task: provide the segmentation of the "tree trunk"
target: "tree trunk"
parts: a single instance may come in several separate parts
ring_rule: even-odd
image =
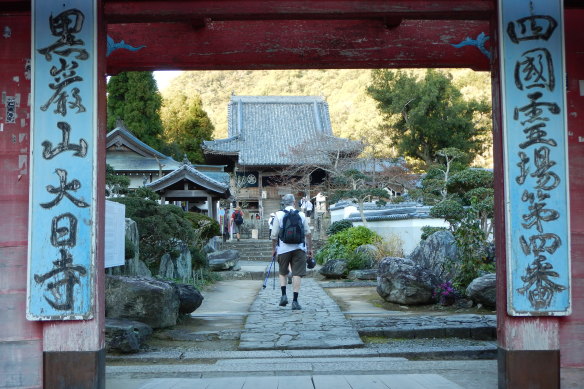
[[[362,222],[365,227],[367,227],[367,222],[364,213],[364,204],[363,200],[359,199],[358,206],[359,204],[359,210]]]

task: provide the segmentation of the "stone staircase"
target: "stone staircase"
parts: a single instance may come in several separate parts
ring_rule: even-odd
[[[229,241],[222,243],[222,250],[234,249],[239,251],[240,255],[240,260],[245,261],[255,261],[270,262],[272,258],[272,241],[268,239],[241,239],[239,242],[235,240]]]

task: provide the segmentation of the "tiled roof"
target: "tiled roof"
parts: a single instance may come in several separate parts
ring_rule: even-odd
[[[238,164],[246,166],[284,166],[298,163],[298,156],[291,154],[290,150],[313,140],[317,141],[333,150],[340,147],[343,151],[350,152],[358,151],[361,143],[345,139],[333,137],[329,115],[328,105],[322,97],[306,96],[232,96],[228,109],[228,138],[214,141],[205,141],[203,147],[206,153],[211,154],[215,153],[224,154],[238,155]],[[326,158],[322,154],[310,156],[312,163],[326,163]]]
[[[218,193],[228,197],[229,195],[229,184],[227,183],[218,181],[199,171],[188,163],[184,163],[179,168],[164,176],[146,185],[149,188],[155,191],[165,188],[175,183],[186,179],[210,191]]]
[[[106,163],[112,166],[116,172],[157,172],[161,170],[164,172],[171,172],[182,167],[184,163],[178,162],[171,157],[159,152],[138,139],[138,138],[121,123],[116,128],[108,133],[106,139]],[[196,165],[188,164],[200,174],[206,176],[212,180],[229,187],[229,174],[223,171],[223,166]],[[211,171],[202,171],[198,170],[198,166],[202,169],[214,169]]]
[[[409,203],[395,204],[388,204],[381,206],[374,203],[364,203],[364,214],[367,221],[397,220],[412,219],[423,219],[430,218],[429,212],[432,207],[413,202],[407,202]],[[330,210],[342,209],[350,205],[355,206],[355,204],[348,201],[342,201],[335,204],[331,205]],[[346,219],[353,222],[360,222],[361,220],[360,212],[353,212]]]

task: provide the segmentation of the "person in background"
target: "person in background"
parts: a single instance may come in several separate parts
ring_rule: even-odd
[[[240,207],[238,205],[233,213],[231,217],[231,226],[232,234],[233,232],[236,236],[238,242],[240,239],[240,228],[243,223],[244,214]]]

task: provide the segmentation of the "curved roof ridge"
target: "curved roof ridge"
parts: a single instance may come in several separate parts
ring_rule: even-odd
[[[178,168],[166,175],[146,185],[146,186],[155,190],[159,189],[164,186],[163,184],[170,181],[169,185],[173,184],[181,177],[181,173],[185,175],[188,178],[189,173],[200,179],[203,182],[192,181],[195,183],[217,192],[224,192],[229,190],[229,185],[218,181],[204,174],[189,164],[183,164]]]
[[[107,145],[116,135],[121,134],[123,138],[124,138],[133,144],[147,153],[152,154],[152,156],[157,156],[163,159],[173,159],[173,158],[162,153],[148,145],[139,139],[129,130],[122,125],[115,128],[106,135],[106,147],[110,147]]]

